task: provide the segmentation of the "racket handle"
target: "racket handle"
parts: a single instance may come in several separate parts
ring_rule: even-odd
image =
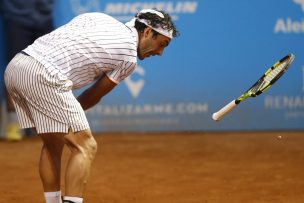
[[[217,121],[221,120],[223,116],[224,116],[234,109],[237,105],[235,101],[237,100],[234,100],[232,101],[218,111],[214,113],[213,112],[212,119],[216,121]]]

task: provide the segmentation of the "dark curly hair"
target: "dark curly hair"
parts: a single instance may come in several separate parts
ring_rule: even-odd
[[[157,15],[158,14],[148,12],[144,13],[139,13],[135,15],[136,18],[148,20],[150,26],[153,27],[161,26],[164,29],[168,30],[173,31],[172,36],[175,37],[179,36],[179,33],[175,25],[172,20],[171,16],[163,11],[160,11],[156,9],[152,9],[159,12],[163,14],[164,15],[164,19]],[[136,20],[135,23],[135,28],[136,28],[138,32],[143,32],[147,25]],[[153,31],[153,36],[156,37],[159,33],[154,30]]]

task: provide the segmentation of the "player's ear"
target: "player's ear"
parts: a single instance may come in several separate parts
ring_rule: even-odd
[[[144,30],[144,34],[143,32],[144,36],[144,37],[148,37],[149,35],[152,31],[153,30],[149,27],[146,27]]]

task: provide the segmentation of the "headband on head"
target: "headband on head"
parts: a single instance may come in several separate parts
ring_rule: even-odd
[[[162,18],[164,18],[164,15],[160,12],[156,10],[150,9],[144,9],[140,11],[137,15],[138,17],[139,14],[146,13],[152,13],[157,15]]]
[[[138,17],[140,14],[147,13],[152,13],[157,15],[161,18],[165,18],[164,17],[163,13],[160,12],[152,9],[146,9],[142,10],[137,14],[135,18],[133,18],[129,23],[128,21],[127,25],[132,26],[134,27],[135,23],[135,20],[137,20],[142,23],[149,27],[155,31],[171,39],[173,38],[173,30],[166,29],[164,28],[160,25],[153,26],[151,25],[151,21],[146,19],[141,19]]]

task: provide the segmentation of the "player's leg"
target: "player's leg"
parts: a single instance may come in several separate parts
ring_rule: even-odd
[[[64,145],[64,139],[63,141],[64,133],[46,133],[44,134],[39,134],[39,135],[43,141],[43,145],[42,147],[39,165],[39,172],[41,180],[43,185],[46,203],[61,203],[60,176],[61,178],[61,158]]]
[[[85,184],[87,180],[91,164],[96,152],[96,143],[89,129],[89,125],[82,107],[74,96],[71,89],[73,84],[70,80],[60,80],[55,76],[51,76],[41,64],[34,59],[23,54],[19,54],[13,62],[9,64],[5,72],[5,82],[12,97],[16,104],[16,110],[20,118],[19,120],[21,128],[36,127],[38,134],[42,134],[52,132],[59,132],[66,133],[64,140],[72,151],[66,171],[66,195],[74,197],[72,201],[79,199],[81,200]],[[46,187],[48,189],[56,189],[55,178],[50,180],[50,188]],[[51,155],[47,152],[44,147],[42,156]],[[70,127],[75,133],[67,134]],[[52,143],[52,139],[45,139],[44,143],[48,142]],[[51,165],[49,167],[54,167],[51,162],[45,162]],[[14,81],[23,81],[22,85]],[[56,142],[61,142],[59,138]]]
[[[66,134],[64,138],[67,145],[71,151],[71,154],[67,165],[65,177],[65,195],[64,200],[70,200],[74,202],[82,202],[83,193],[90,173],[91,165],[95,157],[97,149],[97,144],[90,130],[83,130],[78,132]]]
[[[43,141],[43,145],[42,147],[39,165],[39,171],[42,182],[43,183],[44,191],[47,192],[60,190],[60,180],[61,158],[64,145],[64,139],[63,141],[64,134],[62,133],[46,133],[44,134],[39,134],[39,135]]]

